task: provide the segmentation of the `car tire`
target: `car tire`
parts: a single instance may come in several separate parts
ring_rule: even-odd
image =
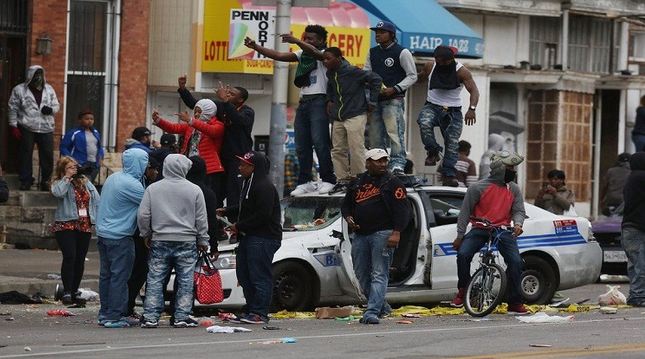
[[[531,304],[549,304],[558,286],[555,270],[551,264],[542,258],[534,256],[528,256],[524,258],[525,264],[525,269],[522,274],[520,286],[522,295],[526,303]]]
[[[304,265],[293,261],[283,261],[274,265],[273,270],[273,283],[274,281],[273,291],[272,306],[274,310],[278,310],[301,311],[310,309],[313,297],[313,279],[308,268]]]

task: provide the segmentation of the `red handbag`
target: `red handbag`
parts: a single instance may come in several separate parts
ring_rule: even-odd
[[[195,299],[201,304],[213,304],[222,302],[224,298],[222,286],[222,282],[220,272],[214,267],[206,252],[200,252],[194,274],[194,285]]]

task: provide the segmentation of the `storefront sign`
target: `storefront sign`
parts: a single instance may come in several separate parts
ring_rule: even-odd
[[[235,59],[239,58],[260,60],[266,58],[265,57],[249,48],[244,45],[244,40],[247,36],[252,39],[261,46],[269,48],[274,48],[275,38],[275,10],[256,10],[230,9],[229,45],[228,59]]]

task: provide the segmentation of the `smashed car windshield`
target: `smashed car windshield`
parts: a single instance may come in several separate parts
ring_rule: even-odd
[[[343,197],[330,197],[290,197],[282,199],[283,219],[283,229],[292,231],[296,230],[300,231],[305,230],[316,230],[324,227],[330,224],[340,216],[340,209]]]

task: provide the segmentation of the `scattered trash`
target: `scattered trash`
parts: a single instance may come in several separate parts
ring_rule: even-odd
[[[225,333],[227,334],[241,332],[250,332],[253,330],[246,328],[241,327],[237,327],[219,326],[215,325],[207,328],[206,331],[209,333]]]
[[[311,319],[316,317],[315,313],[313,312],[290,312],[286,310],[283,310],[278,312],[271,315],[271,318],[278,319]]]
[[[219,312],[218,314],[218,318],[223,321],[228,321],[235,318],[236,317],[233,313],[223,312]]]
[[[25,351],[29,352],[33,351],[32,350],[30,347],[26,346],[24,348]]]
[[[318,319],[333,319],[337,317],[347,317],[352,314],[354,310],[354,306],[346,306],[338,308],[324,307],[320,307],[315,309],[315,317]]]
[[[288,344],[292,344],[297,343],[297,339],[290,337],[286,337],[281,339],[281,343]]]
[[[565,298],[565,299],[555,302],[551,303],[550,306],[553,307],[559,308],[564,307],[566,307],[568,302],[571,299],[569,298]]]
[[[80,294],[79,298],[80,298],[87,301],[97,301],[99,298],[99,294],[96,292],[90,289],[86,288],[80,288],[79,290]]]
[[[421,316],[417,314],[405,313],[401,315],[401,317],[408,318],[420,318]]]
[[[13,321],[16,319],[14,317],[10,317],[5,319],[7,321]]]
[[[621,305],[626,304],[626,298],[624,294],[618,290],[621,286],[615,286],[607,285],[608,291],[605,293],[598,296],[598,301],[601,306],[612,305]]]
[[[400,324],[413,324],[414,322],[410,320],[399,320],[395,323]]]
[[[265,341],[258,343],[264,345],[275,344],[279,344],[282,342],[279,340],[271,340],[269,341]],[[251,344],[253,344],[252,342]]]
[[[600,282],[629,282],[629,278],[627,276],[623,275],[615,275],[601,274],[599,278]]]
[[[0,304],[42,304],[43,300],[39,294],[37,294],[32,297],[22,293],[15,291],[6,292],[0,293]]]
[[[203,327],[209,327],[213,326],[214,322],[213,320],[209,319],[202,319],[200,320],[199,321],[199,325]]]
[[[549,344],[529,344],[530,347],[536,347],[545,348],[549,348],[553,346]]]
[[[270,326],[266,325],[268,326],[263,326],[262,329],[265,330],[280,330],[280,328],[275,326]]]
[[[604,307],[600,307],[600,312],[604,314],[616,314],[617,312],[617,308],[615,307],[602,306]]]
[[[355,317],[352,315],[348,315],[350,316],[342,317],[336,317],[335,320],[340,321],[347,321],[349,322],[354,321],[359,319]]]
[[[573,315],[567,316],[551,316],[543,312],[538,312],[533,315],[529,316],[515,316],[520,321],[526,323],[563,323],[572,321],[575,317]]]
[[[47,315],[50,316],[59,316],[66,317],[73,316],[77,315],[75,314],[63,309],[57,309],[55,310],[51,310],[47,311]]]
[[[440,315],[459,315],[464,313],[464,309],[462,308],[443,307],[439,306],[431,308],[428,308],[420,306],[415,306],[409,305],[398,308],[392,311],[392,315],[395,316],[414,315],[420,317]]]
[[[52,273],[47,274],[47,279],[56,280],[60,280],[61,278],[62,277],[58,274]]]

